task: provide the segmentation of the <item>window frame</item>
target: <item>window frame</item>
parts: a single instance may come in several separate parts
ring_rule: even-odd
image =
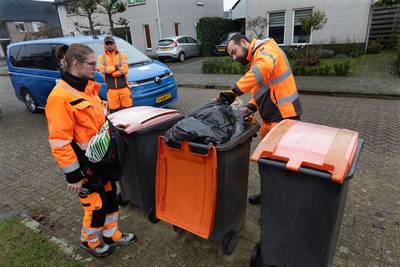
[[[27,31],[25,26],[25,22],[17,21],[15,21],[14,24],[15,24],[16,28],[17,31],[21,33],[26,33]],[[18,26],[22,24],[24,28],[24,31],[21,31],[20,27],[17,27]]]
[[[272,13],[284,13],[284,17],[283,34],[283,43],[277,43],[279,47],[280,46],[284,46],[286,43],[286,22],[287,14],[286,10],[276,10],[272,11],[268,11],[267,14],[268,27],[267,28],[267,35],[269,39],[269,34],[270,23],[269,21],[271,12]]]
[[[146,51],[152,51],[153,48],[151,40],[151,36],[150,25],[148,24],[143,24],[143,31],[144,35],[145,47]],[[147,25],[148,30],[148,34],[150,39],[148,40],[147,38],[146,27]],[[150,42],[150,48],[148,45]]]
[[[309,10],[311,9],[313,15],[314,9],[314,7],[307,7],[305,8],[299,8],[293,9],[292,16],[292,28],[291,41],[291,45],[296,45],[298,46],[305,45],[309,44],[308,45],[312,44],[312,31],[310,34],[310,39],[309,43],[295,43],[294,41],[294,37],[295,19],[295,15],[296,11],[300,11]]]

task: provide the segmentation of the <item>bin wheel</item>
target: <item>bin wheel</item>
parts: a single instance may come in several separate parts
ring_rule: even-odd
[[[175,225],[174,224],[173,229],[177,234],[181,234],[185,233],[185,230]]]
[[[235,231],[230,231],[224,236],[223,241],[223,253],[226,255],[231,255],[235,249],[237,244],[237,235]]]
[[[257,267],[261,265],[261,246],[259,241],[255,246],[252,251],[250,262],[250,267]]]
[[[123,207],[128,205],[129,203],[129,201],[123,199],[123,198],[121,193],[118,193],[117,199],[118,197],[118,202],[119,206]]]
[[[148,213],[148,220],[153,223],[154,223],[154,224],[159,222],[160,221],[156,216],[155,208],[153,207],[151,208],[150,209]]]

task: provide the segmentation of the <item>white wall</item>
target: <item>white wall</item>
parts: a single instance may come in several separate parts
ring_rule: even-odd
[[[247,0],[247,17],[266,16],[267,12],[286,10],[285,33],[285,45],[292,45],[294,9],[308,8],[312,8],[324,11],[328,20],[324,28],[318,31],[312,32],[312,44],[343,43],[361,43],[365,42],[368,23],[371,0],[282,0],[266,0],[262,1],[258,0]]]
[[[215,17],[213,16],[223,17],[223,0],[159,0],[161,32],[162,37],[166,37],[175,35],[175,23],[180,23],[180,30],[182,35],[188,35],[196,38],[196,24],[201,17]],[[127,10],[122,13],[114,14],[114,20],[123,17],[129,20],[133,45],[147,54],[155,54],[155,50],[160,36],[157,18],[157,9],[156,0],[146,0],[145,4],[139,5],[127,6]],[[64,35],[69,35],[72,31],[77,35],[81,34],[75,29],[74,22],[79,21],[80,24],[88,25],[87,18],[75,16],[67,16],[66,11],[64,6],[58,6],[59,14]],[[152,45],[152,50],[147,50],[145,41],[144,28],[145,24],[149,25]],[[108,24],[108,18],[103,14],[95,14],[93,20]],[[104,33],[109,33],[108,27],[99,27]],[[203,6],[198,6],[199,1],[203,3]]]

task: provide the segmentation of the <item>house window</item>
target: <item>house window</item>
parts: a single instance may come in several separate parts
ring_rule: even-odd
[[[144,31],[146,44],[146,48],[147,50],[151,50],[152,49],[151,38],[149,25],[144,25]]]
[[[175,35],[178,36],[180,35],[180,23],[175,23]]]
[[[294,19],[293,38],[293,44],[311,43],[310,42],[310,34],[306,33],[301,26],[300,19],[300,18],[312,15],[312,9],[304,9],[302,10],[295,10],[294,13]]]
[[[43,27],[42,28],[42,23],[40,22],[32,22],[32,28],[33,32],[39,32]]]
[[[269,20],[268,35],[269,37],[274,39],[278,44],[284,44],[285,21],[285,12],[275,12],[267,14],[269,15]]]
[[[146,2],[146,0],[128,0],[127,3],[128,1],[128,5],[138,5],[145,4]]]
[[[25,27],[24,22],[15,22],[16,29],[20,32],[26,32],[26,31]]]

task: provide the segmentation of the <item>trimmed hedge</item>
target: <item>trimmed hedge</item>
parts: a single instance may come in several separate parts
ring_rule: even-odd
[[[244,66],[230,58],[231,57],[218,57],[214,58],[210,58],[204,61],[203,60],[202,69],[203,73],[208,74],[242,74],[246,73],[248,69],[248,65]]]
[[[357,57],[364,54],[364,49],[365,43],[351,43],[349,44],[334,44],[312,45],[309,46],[309,53],[318,55],[322,58],[329,58],[339,54],[343,54],[352,57]],[[290,59],[294,59],[303,58],[305,54],[305,46],[286,46],[282,48]]]
[[[212,55],[212,52],[214,47],[222,36],[227,33],[230,32],[240,31],[240,24],[237,22],[231,20],[225,19],[218,17],[204,17],[199,20],[197,27],[197,32],[198,38],[201,43],[201,52],[203,56],[208,56]]]
[[[351,67],[350,61],[346,61],[344,62],[331,65],[325,65],[309,67],[310,66],[298,65],[296,64],[293,69],[293,74],[295,75],[310,76],[346,76],[350,75],[350,71]]]

